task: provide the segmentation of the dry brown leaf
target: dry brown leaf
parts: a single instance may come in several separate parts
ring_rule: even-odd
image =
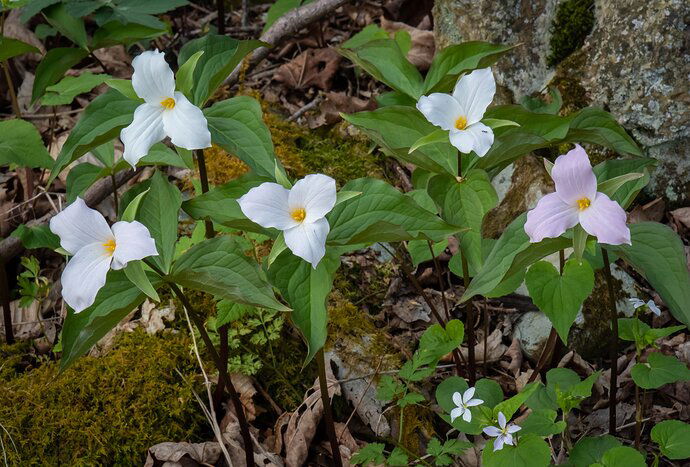
[[[40,53],[33,53],[22,56],[22,58],[27,57],[34,61],[40,61],[46,52],[45,48],[42,43],[31,30],[26,27],[20,20],[20,9],[11,9],[9,14],[5,20],[3,34],[6,37],[17,39],[29,44],[39,49]]]
[[[685,233],[690,232],[690,207],[683,207],[670,212],[669,215],[671,219],[675,225],[676,229],[679,233]]]
[[[309,127],[313,129],[325,125],[330,125],[336,123],[341,120],[340,113],[354,113],[366,110],[372,110],[376,108],[375,100],[371,99],[362,99],[357,97],[349,96],[343,92],[327,92],[326,99],[322,101],[319,108],[320,112],[317,116],[309,120]]]
[[[173,467],[186,467],[200,465],[216,465],[222,454],[219,444],[216,442],[208,442],[195,444],[184,442],[177,443],[173,442],[165,442],[152,446],[148,451],[145,467],[153,467],[162,463],[166,466]]]
[[[517,377],[521,367],[523,359],[523,355],[520,344],[519,340],[517,338],[513,338],[510,347],[506,350],[505,355],[507,357],[511,360],[507,367],[507,370]]]
[[[257,409],[254,403],[253,398],[257,391],[251,378],[245,375],[237,373],[230,374],[231,381],[236,391],[240,396],[240,400],[243,406],[247,420],[251,422],[256,418],[257,413]],[[235,420],[234,407],[231,401],[228,400],[227,405],[229,409],[227,413],[221,422],[220,427],[222,431],[225,427],[225,426]]]
[[[305,89],[314,86],[323,90],[330,90],[333,77],[337,71],[342,58],[333,48],[323,48],[321,49],[309,49],[303,52],[289,62],[280,66],[276,71],[273,77],[276,81],[283,83],[287,86],[294,89]]]
[[[644,205],[637,205],[628,215],[628,223],[636,223],[648,221],[659,222],[662,220],[665,210],[665,203],[662,198],[658,198]]]
[[[434,35],[432,30],[422,30],[401,22],[390,21],[382,17],[381,22],[382,28],[388,32],[394,33],[400,30],[407,31],[411,37],[411,47],[407,55],[408,60],[414,65],[422,71],[426,70],[430,67],[433,57],[435,49]]]

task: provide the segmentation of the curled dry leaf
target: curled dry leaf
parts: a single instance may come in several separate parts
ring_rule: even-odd
[[[241,402],[243,406],[247,420],[251,422],[256,418],[257,412],[257,408],[254,403],[253,398],[257,391],[250,377],[239,373],[234,373],[229,375],[234,387],[240,397]],[[228,412],[221,422],[220,426],[222,431],[229,423],[232,423],[235,419],[234,408],[231,401],[227,401]]]
[[[403,30],[409,33],[411,38],[411,47],[407,55],[408,60],[414,65],[421,70],[426,70],[430,67],[433,57],[435,49],[434,35],[432,30],[424,30],[416,28],[405,23],[390,21],[382,17],[381,20],[381,25],[383,29],[389,32],[394,33],[400,30]]]
[[[274,75],[274,79],[293,89],[305,89],[313,86],[325,90],[330,90],[333,77],[338,69],[342,57],[333,48],[323,48],[321,49],[309,49],[303,52],[289,62],[282,65],[278,68]]]
[[[194,444],[185,442],[176,443],[174,442],[165,442],[152,446],[148,451],[145,467],[153,467],[157,465],[164,465],[172,467],[178,467],[194,465],[216,465],[222,455],[220,447],[217,442],[207,442]]]

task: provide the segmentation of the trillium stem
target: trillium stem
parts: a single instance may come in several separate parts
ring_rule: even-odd
[[[429,239],[427,242],[429,249],[436,271],[438,283],[440,289],[445,315],[447,320],[450,320],[449,308],[445,293],[445,286],[443,281],[442,274],[439,261],[434,252],[432,243]]]
[[[115,217],[117,219],[119,215],[119,209],[118,192],[117,194],[118,189],[117,180],[116,182],[115,174],[111,172],[110,177],[112,185],[112,191],[114,203],[114,207]]]
[[[202,193],[208,192],[209,190],[208,174],[203,149],[195,150],[196,159],[199,172],[201,188]],[[205,223],[206,238],[213,238],[215,235],[215,231],[211,220],[207,219]]]
[[[217,0],[217,27],[219,35],[225,35],[225,0]]]
[[[3,309],[3,313],[5,333],[5,340],[8,345],[12,345],[15,341],[13,331],[9,291],[5,262],[0,257],[0,299]]]
[[[609,299],[612,334],[610,345],[611,372],[610,383],[609,414],[609,434],[616,435],[616,416],[618,367],[617,361],[618,353],[618,323],[615,297],[608,253],[606,249],[601,247],[604,265],[604,272],[607,284]]]
[[[326,374],[326,363],[323,348],[317,352],[316,357],[318,368],[318,374],[321,396],[324,412],[324,416],[327,433],[329,439],[334,465],[337,467],[342,467],[342,461],[337,437],[334,422],[330,398],[328,390],[328,384]]]
[[[219,385],[222,384],[228,389],[239,425],[244,447],[247,466],[254,466],[253,446],[249,427],[239,395],[233,385],[227,372],[227,365],[224,366],[206,330],[202,319],[197,313],[187,298],[177,285],[173,282],[167,282],[174,294],[180,299],[198,330],[219,372]],[[165,279],[165,274],[151,263],[146,260],[146,264],[150,266]]]
[[[467,323],[466,327],[468,339],[468,382],[470,386],[474,386],[476,378],[475,340],[474,325],[474,313],[473,302],[471,299],[466,301],[466,311]],[[470,281],[466,256],[462,250],[460,250],[463,279],[463,283],[466,291],[469,286]]]

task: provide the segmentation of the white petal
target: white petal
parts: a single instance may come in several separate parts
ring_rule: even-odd
[[[312,223],[303,222],[297,226],[284,231],[284,237],[287,247],[297,256],[312,264],[315,270],[318,264],[325,254],[325,242],[330,229],[328,222],[324,217]]]
[[[502,432],[499,428],[492,426],[488,426],[483,429],[483,432],[489,436],[494,437],[500,436]]]
[[[463,398],[461,393],[460,392],[456,392],[452,395],[452,399],[455,405],[460,407],[464,405],[463,402]]]
[[[494,449],[492,450],[496,451],[500,450],[503,448],[504,440],[504,436],[502,435],[500,436],[498,436],[494,441]]]
[[[577,206],[580,199],[587,198],[593,202],[597,194],[597,181],[588,156],[582,147],[576,144],[575,148],[563,155],[560,155],[555,161],[551,173],[552,178],[555,184],[556,192],[566,204]]]
[[[87,245],[94,243],[98,243],[102,244],[113,238],[113,234],[104,217],[97,211],[88,207],[82,198],[77,197],[75,201],[51,219],[49,224],[52,232],[60,237],[60,244],[62,248],[71,254],[76,254],[79,250]]]
[[[512,445],[513,445],[513,438],[511,434],[505,434],[503,438],[505,444]]]
[[[467,114],[468,124],[473,124],[481,120],[487,108],[493,99],[496,90],[496,86],[494,78],[490,68],[481,69],[475,70],[468,75],[463,76],[456,85],[453,92],[453,96],[460,104]]]
[[[503,429],[504,429],[506,425],[506,420],[507,422],[505,415],[501,412],[499,412],[498,415],[498,420],[499,426]]]
[[[463,420],[468,423],[470,423],[472,418],[472,415],[470,410],[468,409],[467,408],[463,414]]]
[[[472,399],[464,404],[468,407],[478,406],[484,403],[484,401],[479,399]]]
[[[137,95],[148,103],[160,106],[161,101],[167,98],[172,97],[175,90],[175,82],[173,72],[165,60],[165,54],[154,49],[154,51],[145,51],[133,59],[132,64],[134,71],[132,78],[132,85]]]
[[[288,200],[289,190],[276,183],[266,182],[258,186],[251,189],[238,200],[241,209],[245,216],[254,222],[266,228],[276,228],[281,230],[285,230],[300,225],[289,215]]]
[[[627,300],[632,304],[632,306],[636,309],[645,305],[645,302],[642,300],[638,298],[631,298]]]
[[[311,223],[322,218],[334,208],[336,201],[336,185],[334,179],[322,174],[311,174],[296,182],[290,191],[288,199],[288,206],[290,210],[297,208],[301,208],[305,209],[306,216],[304,220],[305,223]]]
[[[660,316],[661,315],[661,311],[659,307],[655,304],[653,300],[649,300],[647,303],[647,306],[651,312],[655,314],[656,316]]]
[[[174,92],[175,107],[169,110],[163,111],[163,124],[166,135],[170,137],[171,141],[175,145],[189,150],[206,148],[211,146],[211,137],[208,127],[207,121],[201,110],[190,102],[181,92]]]
[[[162,140],[165,136],[162,115],[163,111],[162,107],[144,103],[135,110],[132,123],[121,131],[120,137],[124,145],[124,151],[123,158],[134,168],[139,160],[143,157],[147,155],[149,150],[152,145]]]
[[[112,269],[119,269],[124,268],[129,261],[142,259],[149,256],[154,256],[158,255],[154,239],[151,236],[147,227],[137,221],[129,222],[119,221],[112,226],[116,247],[113,254],[113,258]]]
[[[456,99],[452,96],[448,94],[438,93],[433,93],[428,96],[421,96],[416,105],[417,109],[422,113],[429,122],[436,126],[440,127],[445,130],[449,130],[455,128],[456,121],[459,117],[464,116],[464,111]]]
[[[510,424],[507,429],[507,432],[510,434],[517,432],[521,430],[521,427],[515,424]]]
[[[469,387],[464,393],[462,397],[463,403],[465,404],[470,400],[471,400],[474,394],[476,389],[473,387]]]
[[[469,153],[473,150],[479,157],[483,157],[488,152],[492,145],[494,140],[494,135],[492,129],[480,122],[470,125],[464,130],[451,129],[450,134],[450,143],[463,153]]]
[[[591,235],[596,236],[599,243],[603,243],[612,245],[627,244],[631,244],[630,231],[626,223],[627,217],[623,208],[616,202],[612,200],[604,193],[598,192],[589,207],[579,212],[579,221],[584,230]]]
[[[528,212],[524,228],[532,243],[539,242],[545,238],[555,238],[560,236],[568,229],[576,225],[579,221],[579,213],[577,208],[564,203],[557,193],[550,193],[540,199],[536,207]]]
[[[68,262],[61,277],[63,300],[78,313],[92,305],[98,292],[106,282],[106,277],[111,261],[111,256],[100,241],[83,247]]]
[[[463,416],[463,415],[466,411],[465,409],[461,407],[457,407],[457,408],[452,409],[450,413],[451,422],[452,422],[459,417]]]

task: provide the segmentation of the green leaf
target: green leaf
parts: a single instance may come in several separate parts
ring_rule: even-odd
[[[181,202],[181,193],[175,186],[168,182],[167,177],[157,170],[151,179],[149,191],[140,204],[137,219],[147,227],[156,244],[158,256],[152,257],[152,261],[156,263],[165,273],[169,273],[174,254],[178,231],[178,219]]]
[[[599,462],[606,452],[613,448],[621,446],[621,443],[614,437],[610,435],[604,435],[596,437],[584,437],[577,442],[570,453],[570,463],[577,467],[588,467],[592,464]]]
[[[12,237],[16,237],[21,239],[23,245],[26,249],[47,248],[54,250],[60,249],[60,240],[58,236],[52,233],[48,225],[40,225],[31,227],[27,227],[25,224],[20,224],[11,234]]]
[[[281,232],[274,241],[271,251],[266,261],[266,267],[270,267],[275,260],[287,247],[284,237],[283,232]]]
[[[540,385],[540,383],[535,381],[527,385],[516,395],[496,405],[493,409],[494,417],[497,417],[499,412],[503,413],[507,420],[510,420],[515,413],[530,397],[537,389]]]
[[[454,176],[444,175],[439,175],[429,180],[428,193],[439,208],[442,218],[450,224],[463,228],[467,230],[457,235],[460,242],[460,247],[462,254],[466,255],[471,271],[478,271],[483,264],[481,227],[485,214],[496,206],[498,199],[496,192],[488,177],[487,173],[481,170],[469,170],[460,182]]]
[[[534,410],[521,425],[522,430],[520,431],[521,435],[531,433],[540,436],[546,437],[561,433],[563,432],[566,427],[566,423],[563,421],[556,422],[557,413],[555,410],[545,409]]]
[[[132,121],[134,111],[139,103],[124,96],[119,92],[112,89],[94,99],[84,110],[80,118],[65,142],[53,166],[49,182],[55,179],[63,168],[91,149],[111,140],[119,135],[120,131]]]
[[[389,466],[407,466],[409,460],[407,454],[399,447],[395,447],[391,453],[385,463]]]
[[[266,21],[263,29],[262,34],[266,32],[279,18],[289,11],[294,10],[302,4],[302,0],[276,0],[269,8],[266,14]]]
[[[180,66],[176,76],[176,86],[178,91],[181,92],[190,99],[194,98],[192,92],[194,84],[194,73],[199,60],[204,53],[204,50],[199,50]]]
[[[471,408],[472,420],[469,424],[461,418],[456,418],[451,424],[449,415],[443,416],[446,421],[461,432],[476,435],[481,433],[484,425],[491,423],[492,413],[490,409],[503,400],[503,393],[499,384],[492,380],[488,379],[481,379],[476,382],[475,387],[476,391],[474,397],[484,401],[483,406]],[[456,407],[452,399],[452,395],[456,392],[464,393],[469,387],[467,383],[464,379],[457,376],[451,376],[440,383],[437,387],[435,395],[437,403],[443,409],[445,414],[450,414],[451,410]],[[484,416],[482,408],[488,409],[488,415]]]
[[[549,446],[541,437],[531,434],[520,436],[516,446],[504,445],[502,449],[494,451],[493,446],[495,438],[490,439],[486,444],[482,454],[482,466],[487,467],[544,467],[550,465],[551,455],[551,450]]]
[[[0,62],[8,60],[13,57],[22,55],[26,53],[41,53],[36,47],[16,39],[5,37],[0,34]]]
[[[94,32],[91,49],[96,49],[115,46],[122,44],[127,48],[132,44],[141,41],[154,39],[170,32],[170,27],[163,24],[159,27],[152,27],[134,23],[126,24],[116,21],[112,21],[103,25]]]
[[[662,454],[670,459],[675,460],[686,459],[690,458],[690,425],[677,420],[665,420],[655,425],[651,431],[651,438],[658,444]]]
[[[515,47],[478,41],[471,41],[449,46],[443,49],[434,56],[431,66],[428,72],[424,84],[424,95],[433,92],[451,92],[460,75],[474,69],[489,67],[497,61],[501,56]]]
[[[64,3],[58,3],[43,10],[43,14],[48,22],[63,35],[69,39],[74,43],[83,49],[87,50],[87,35],[83,19],[69,14]]]
[[[394,106],[404,106],[415,107],[416,103],[416,100],[405,94],[397,91],[389,91],[378,95],[375,97],[378,107]]]
[[[143,268],[143,263],[140,261],[129,261],[124,269],[125,274],[130,281],[141,291],[145,293],[150,298],[157,302],[160,302],[160,298]]]
[[[520,124],[511,120],[503,119],[490,118],[486,118],[481,120],[483,121],[481,122],[494,129],[500,128],[508,126],[520,126]]]
[[[341,44],[340,47],[348,49],[355,49],[371,41],[381,39],[387,39],[389,36],[387,32],[375,24],[370,24]]]
[[[147,0],[143,2],[140,0],[111,0],[107,2],[107,8],[100,8],[96,10],[93,16],[96,21],[100,26],[111,21],[116,21],[122,24],[134,23],[158,29],[164,28],[165,24],[153,15],[166,12],[175,8],[189,4],[186,0]],[[71,2],[67,4],[70,12],[76,16],[82,16],[90,13],[94,11],[94,7],[86,5],[88,13],[83,12],[84,2]],[[103,4],[98,2],[96,8]]]
[[[60,365],[62,371],[73,364],[77,358],[86,353],[104,336],[135,308],[143,302],[145,295],[128,280],[124,272],[111,270],[108,274],[106,284],[99,291],[93,305],[76,315],[69,307],[62,331],[62,339],[63,351]],[[158,287],[161,283],[157,276],[150,276],[150,281]]]
[[[539,97],[536,98],[528,96],[524,96],[520,101],[520,105],[532,112],[539,113],[558,114],[563,102],[561,94],[557,87],[553,86],[549,86],[548,89],[551,102],[547,103]]]
[[[429,144],[440,143],[444,143],[449,141],[449,135],[447,131],[442,129],[437,129],[427,135],[423,136],[413,143],[409,150],[408,149],[408,154],[413,152],[419,148],[425,146]]]
[[[71,103],[77,95],[85,93],[90,91],[97,86],[103,83],[111,77],[106,74],[94,74],[90,72],[85,72],[76,77],[72,76],[65,77],[58,83],[46,88],[46,93],[41,99],[41,105],[66,105]]]
[[[686,329],[686,327],[682,325],[663,328],[651,328],[645,323],[636,318],[618,318],[619,330],[619,338],[625,340],[636,342],[637,348],[641,350],[653,345],[659,339],[664,338],[672,334],[681,330]]]
[[[208,192],[185,201],[182,205],[183,210],[191,217],[198,220],[209,219],[216,223],[235,229],[260,233],[269,233],[269,231],[247,219],[242,212],[236,199],[244,195],[252,188],[273,179],[258,177],[250,173],[208,191]]]
[[[458,152],[449,141],[425,145],[410,153],[408,149],[420,139],[436,131],[437,127],[428,122],[418,110],[412,107],[396,106],[388,106],[369,112],[361,112],[342,116],[345,120],[357,127],[393,156],[401,161],[410,163],[434,173],[446,173],[452,176],[457,175],[457,168]]]
[[[381,465],[385,463],[386,459],[383,453],[385,448],[384,443],[369,443],[353,455],[350,461],[351,464],[356,465],[368,465],[372,464],[377,465]]]
[[[138,97],[133,87],[131,80],[121,79],[109,79],[105,81],[109,87],[118,91],[123,96],[133,100],[137,100],[143,103],[144,101]]]
[[[274,179],[277,163],[283,173],[285,173],[275,155],[270,133],[262,118],[261,106],[255,99],[245,96],[238,96],[217,103],[204,111],[213,142],[232,154],[237,156],[254,170],[257,175]],[[206,54],[201,59],[205,58]]]
[[[592,107],[587,107],[567,117],[569,121],[569,129],[566,141],[575,143],[578,142],[586,142],[601,145],[613,150],[621,154],[643,157],[643,153],[632,138],[628,135],[624,128],[619,124],[611,114],[601,109]]]
[[[221,236],[201,242],[188,250],[176,260],[170,274],[170,279],[179,285],[184,287],[206,292],[238,303],[282,311],[289,311],[287,307],[276,300],[273,291],[264,274],[255,262],[245,255],[235,240],[229,236]],[[152,192],[146,198],[152,197]]]
[[[462,322],[456,319],[448,321],[445,328],[438,324],[434,324],[428,327],[421,336],[418,350],[414,354],[413,359],[416,363],[418,367],[424,365],[435,366],[440,358],[450,353],[459,347],[463,340],[464,334],[464,326]]]
[[[461,229],[445,222],[437,216],[420,206],[410,197],[405,195],[384,181],[365,178],[349,181],[342,189],[346,191],[357,191],[363,193],[335,207],[327,216],[331,228],[327,241],[330,245],[348,245],[389,241],[398,241],[421,238],[436,241],[442,240]]]
[[[645,457],[638,451],[630,447],[624,446],[610,448],[602,457],[599,464],[606,467],[646,467]]]
[[[407,60],[397,41],[390,39],[379,39],[367,42],[354,49],[340,48],[338,52],[359,66],[376,79],[397,91],[405,94],[416,100],[423,94],[423,79],[417,68]]]
[[[653,288],[657,291],[675,318],[687,326],[690,326],[690,274],[687,269],[683,244],[677,234],[668,227],[659,223],[649,222],[643,222],[629,225],[632,245],[607,246],[607,248],[618,254],[649,282]]]
[[[256,313],[256,308],[252,306],[237,303],[223,299],[217,303],[217,307],[216,328],[236,321],[247,315],[250,315]]]
[[[558,333],[562,341],[567,344],[569,331],[583,302],[592,292],[594,285],[594,272],[587,261],[579,261],[575,259],[570,259],[565,264],[562,276],[550,262],[544,261],[537,262],[530,267],[526,275],[525,280],[530,296],[535,304],[549,319]]]
[[[121,221],[131,222],[135,220],[141,202],[145,195],[149,192],[150,188],[148,188],[143,191],[135,196],[127,205],[121,216]]]
[[[63,77],[65,72],[83,60],[88,55],[88,51],[80,48],[62,48],[54,48],[48,51],[36,69],[35,78],[32,91],[32,102],[43,96],[47,87],[56,83]]]
[[[271,281],[280,291],[283,297],[292,307],[291,320],[303,336],[308,348],[308,354],[304,364],[309,363],[318,350],[322,348],[326,341],[328,315],[326,305],[327,296],[331,291],[334,275],[340,264],[340,258],[333,254],[327,254],[319,263],[315,270],[310,264],[292,254],[289,250],[285,250],[276,259],[268,270],[268,274]]]
[[[178,62],[181,66],[199,51],[204,51],[203,55],[199,58],[193,73],[193,80],[194,86],[192,102],[200,108],[229,75],[245,56],[257,48],[268,44],[255,40],[238,40],[225,36],[208,34],[200,38],[187,42],[180,50]]]
[[[655,389],[664,385],[680,381],[690,381],[690,371],[685,364],[673,356],[668,356],[658,352],[653,352],[648,355],[646,363],[638,363],[634,365],[631,371],[631,375],[635,383],[640,387],[644,389]]]
[[[628,182],[636,180],[641,178],[645,175],[642,173],[628,173],[607,180],[603,182],[598,184],[597,191],[604,193],[610,197],[614,195],[618,189]]]
[[[611,199],[617,202],[626,208],[630,205],[639,192],[649,183],[650,177],[650,171],[657,162],[651,158],[634,158],[632,159],[617,159],[607,160],[595,166],[593,169],[599,184],[605,183],[609,180],[631,173],[644,173],[643,177],[636,180],[626,182],[613,193],[609,195]]]
[[[53,163],[52,159],[44,145],[40,134],[34,125],[27,121],[16,119],[9,120],[0,121],[0,134],[2,134],[2,139],[0,139],[0,166],[5,166],[11,163],[15,164],[21,167],[36,168],[49,168]]]
[[[77,197],[82,195],[93,183],[102,178],[109,175],[109,169],[86,162],[75,166],[69,171],[66,182],[67,192],[67,202],[72,203]]]
[[[416,266],[425,261],[428,261],[433,259],[426,240],[412,240],[407,243],[407,249],[410,254],[413,265]],[[442,241],[433,244],[432,246],[434,257],[436,257],[442,253],[448,245],[448,241]]]

